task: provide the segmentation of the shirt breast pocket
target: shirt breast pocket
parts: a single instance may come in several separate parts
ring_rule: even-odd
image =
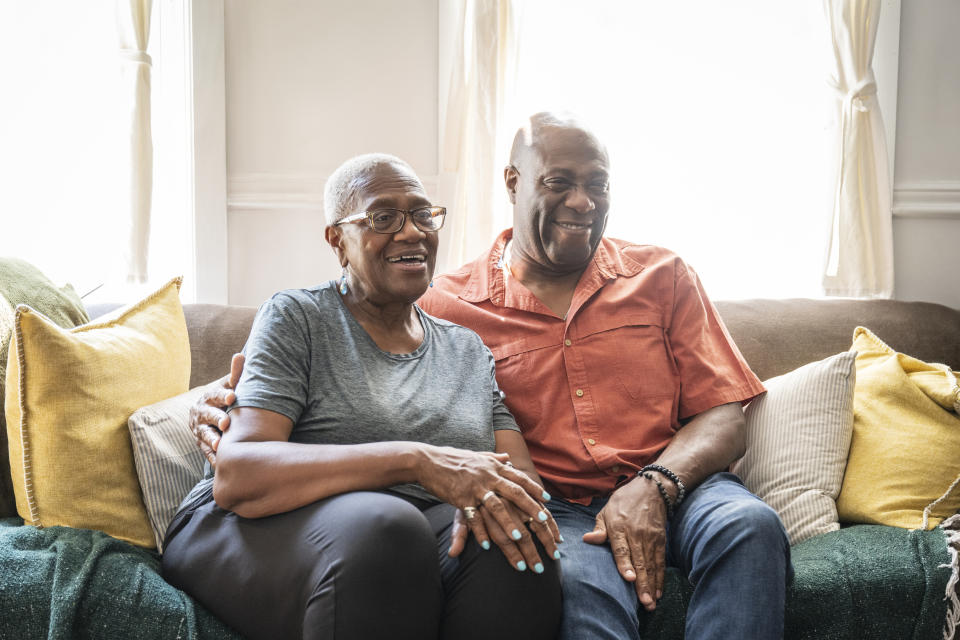
[[[491,348],[495,361],[497,383],[504,395],[504,402],[522,429],[524,425],[532,426],[538,424],[542,414],[539,397],[534,391],[534,368],[531,355],[532,349],[523,342],[509,344]]]
[[[582,341],[584,355],[590,369],[602,372],[596,365],[606,366],[616,379],[616,385],[634,400],[657,397],[675,396],[679,386],[679,374],[668,341],[666,331],[658,316],[643,316],[611,318],[601,324],[589,327]]]

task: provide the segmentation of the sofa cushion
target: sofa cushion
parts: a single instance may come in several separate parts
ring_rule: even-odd
[[[931,364],[895,351],[868,329],[859,326],[854,332],[853,349],[857,351],[857,381],[854,399],[854,427],[846,473],[837,503],[841,521],[881,524],[910,528],[935,525],[960,509],[960,490],[948,491],[960,475],[960,388],[957,375],[944,365]],[[943,496],[947,496],[931,509],[929,521],[924,520],[924,509]]]
[[[147,547],[154,547],[154,538],[141,496],[126,421],[137,408],[186,391],[190,371],[189,348],[184,318],[178,296],[180,281],[179,277],[142,301],[96,322],[65,331],[28,307],[18,306],[8,376],[11,391],[6,398],[7,428],[17,510],[27,523],[38,527],[60,525],[101,530],[117,538]]]
[[[203,476],[205,459],[189,426],[190,409],[203,393],[205,387],[197,387],[185,393],[139,409],[132,414],[128,421],[136,468],[144,501],[159,553],[163,551],[162,544],[165,532],[183,499]]]
[[[835,501],[841,486],[852,433],[855,353],[844,352],[765,381],[767,392],[750,403],[746,409],[746,453],[733,467],[733,472],[740,476],[748,488],[779,513],[793,545],[817,534],[838,530],[839,526]]]
[[[4,399],[7,361],[9,346],[13,330],[16,305],[27,304],[44,315],[60,327],[69,328],[85,323],[89,319],[79,297],[70,285],[57,287],[35,267],[25,261],[14,258],[0,257],[0,400]],[[0,517],[14,516],[16,509],[9,464],[5,422],[5,417],[0,406]]]

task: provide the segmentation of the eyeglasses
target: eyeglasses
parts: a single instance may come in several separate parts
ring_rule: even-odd
[[[347,216],[335,223],[336,225],[356,222],[366,219],[374,232],[385,234],[391,234],[399,232],[405,226],[407,214],[409,215],[415,226],[423,232],[434,232],[441,229],[445,220],[446,208],[439,206],[432,206],[408,210],[388,208],[358,213]]]

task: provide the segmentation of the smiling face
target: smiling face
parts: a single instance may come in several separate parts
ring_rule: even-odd
[[[380,306],[398,303],[409,304],[417,300],[426,290],[434,272],[438,242],[438,232],[423,232],[415,226],[408,215],[403,228],[394,234],[377,233],[364,221],[326,227],[327,240],[340,258],[340,264],[348,268],[350,295]],[[358,178],[354,192],[352,213],[388,208],[408,210],[431,205],[418,178],[404,167],[380,163],[369,173]]]
[[[515,145],[511,166],[505,170],[505,180],[514,210],[513,254],[538,267],[542,273],[564,275],[580,271],[586,267],[601,239],[606,225],[609,202],[608,160],[606,150],[593,135],[574,125],[534,126],[527,144]]]

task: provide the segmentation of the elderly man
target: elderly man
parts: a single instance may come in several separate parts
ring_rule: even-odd
[[[608,155],[600,140],[573,118],[541,112],[517,133],[504,178],[514,210],[514,228],[501,234],[487,253],[454,273],[439,278],[418,304],[427,312],[474,329],[495,354],[498,381],[521,428],[537,470],[555,499],[548,503],[563,536],[562,582],[564,601],[561,639],[639,638],[639,604],[651,612],[662,594],[665,566],[678,567],[695,587],[686,615],[686,638],[782,638],[785,589],[792,573],[788,540],[777,515],[725,470],[744,452],[742,405],[764,390],[741,356],[691,268],[667,249],[603,238],[609,206]],[[217,435],[198,423],[227,425],[219,409],[230,398],[225,388],[197,407],[192,421],[209,454]]]

